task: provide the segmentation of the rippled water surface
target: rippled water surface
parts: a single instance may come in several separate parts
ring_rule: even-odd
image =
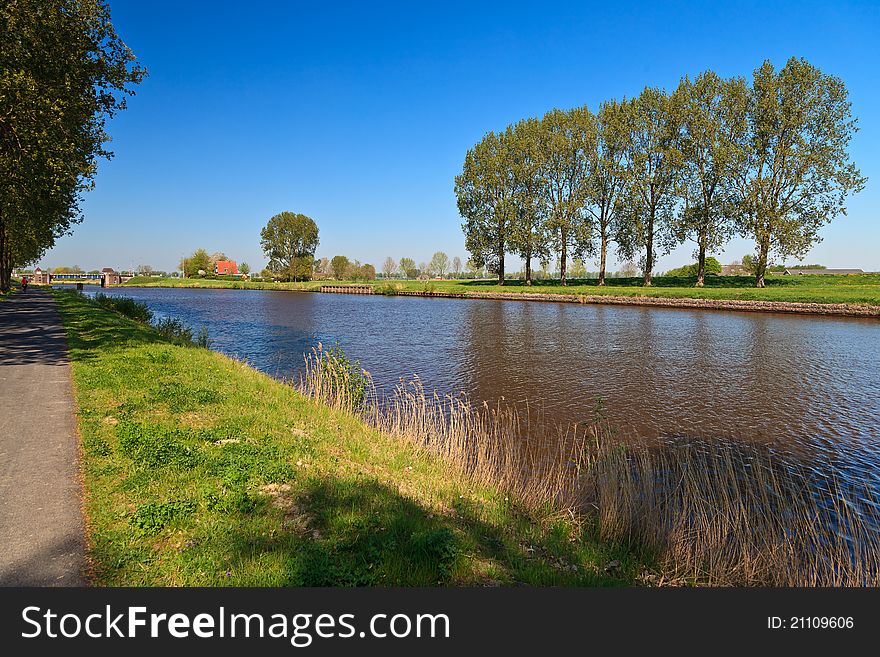
[[[384,386],[394,385],[400,378],[418,374],[427,387],[444,392],[466,392],[475,400],[527,401],[544,407],[546,414],[562,422],[590,420],[600,398],[607,418],[627,435],[646,437],[674,434],[734,437],[819,453],[842,467],[880,471],[880,321],[775,314],[530,302],[393,297],[244,290],[125,288],[104,291],[145,301],[156,314],[177,317],[194,327],[207,326],[215,348],[276,376],[296,377],[305,353],[320,341],[328,345],[337,342]]]

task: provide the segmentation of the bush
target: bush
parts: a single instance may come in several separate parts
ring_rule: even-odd
[[[152,313],[145,303],[139,302],[127,297],[109,296],[99,292],[95,295],[94,300],[102,308],[116,312],[134,320],[145,323],[149,323],[152,318]]]
[[[189,344],[193,344],[193,331],[184,323],[178,319],[169,317],[165,317],[156,322],[155,327],[162,336],[168,339]]]
[[[663,275],[670,277],[693,277],[697,276],[698,270],[698,263],[693,264],[668,271]],[[722,268],[719,262],[716,258],[710,256],[706,258],[705,265],[705,275],[717,275],[721,273]]]
[[[207,327],[202,326],[195,335],[192,329],[179,319],[167,317],[159,320],[155,325],[156,330],[164,337],[175,342],[195,346],[202,348],[210,348],[211,342]]]

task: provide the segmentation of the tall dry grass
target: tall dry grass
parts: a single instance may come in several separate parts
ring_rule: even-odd
[[[307,396],[335,408],[354,413],[375,428],[439,456],[477,482],[501,488],[527,508],[540,512],[554,510],[594,520],[603,539],[627,544],[654,558],[664,576],[715,585],[822,586],[880,585],[880,512],[867,483],[844,482],[762,447],[728,440],[669,440],[650,445],[621,443],[603,421],[565,428],[548,423],[540,413],[507,405],[472,405],[466,397],[427,393],[419,379],[401,383],[387,397],[378,394],[368,375],[336,351],[318,348],[308,355],[299,389]]]

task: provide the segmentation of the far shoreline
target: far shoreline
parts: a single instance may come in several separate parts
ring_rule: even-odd
[[[557,286],[553,292],[523,291],[523,286],[513,286],[516,290],[504,291],[497,289],[489,291],[467,290],[461,282],[456,280],[346,282],[338,281],[316,281],[296,283],[238,281],[209,279],[199,280],[159,279],[151,282],[133,281],[112,288],[142,287],[205,289],[248,289],[309,292],[320,292],[321,287],[360,285],[372,287],[375,295],[520,301],[535,301],[555,303],[573,303],[597,305],[620,305],[650,307],[795,314],[863,318],[880,318],[880,303],[759,299],[725,298],[702,298],[687,296],[687,289],[682,287],[650,287],[652,294],[590,294],[597,286],[571,286],[571,291],[563,291]],[[735,292],[738,288],[706,288],[699,289],[704,294],[724,294],[728,290]],[[803,296],[810,297],[806,290]]]

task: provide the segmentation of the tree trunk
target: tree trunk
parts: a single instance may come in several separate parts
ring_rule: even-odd
[[[603,231],[600,238],[600,266],[598,280],[598,286],[605,286],[606,257],[607,255],[607,243],[608,239],[606,233]]]
[[[647,235],[646,246],[647,249],[646,256],[644,278],[643,286],[652,286],[653,254],[653,211],[652,213]]]
[[[561,236],[560,269],[560,285],[567,286],[566,273],[567,247],[567,236],[563,230]]]
[[[756,279],[755,288],[765,288],[765,274],[767,265],[769,250],[769,240],[764,240],[759,243],[759,253],[756,265]]]
[[[0,214],[0,292],[7,293],[11,287],[11,275],[12,267],[9,241],[5,224],[3,220],[2,214]]]
[[[498,285],[502,287],[505,283],[505,268],[504,253],[502,252],[499,257],[498,272],[498,278],[499,276]]]
[[[532,284],[531,258],[530,255],[525,258],[525,265],[526,285],[531,286]]]
[[[699,246],[697,278],[695,285],[695,287],[704,287],[705,265],[705,247],[702,238]]]

